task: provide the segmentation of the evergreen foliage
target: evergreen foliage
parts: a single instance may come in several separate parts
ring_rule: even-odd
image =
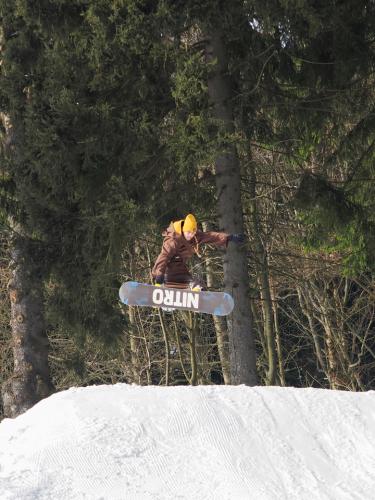
[[[17,191],[16,196],[19,207],[18,218],[41,247],[46,276],[51,275],[50,297],[51,317],[62,312],[66,323],[75,332],[102,333],[107,340],[120,332],[123,319],[116,307],[116,294],[122,247],[134,238],[138,220],[148,212],[143,208],[153,189],[161,190],[158,175],[161,160],[159,138],[155,131],[163,118],[168,101],[168,91],[163,84],[165,50],[154,42],[160,36],[153,26],[155,12],[143,3],[77,2],[45,2],[38,7],[33,4],[2,2],[4,25],[12,28],[6,37],[3,58],[2,103],[14,122],[22,124],[23,134],[22,147],[18,147],[17,158],[8,168]]]

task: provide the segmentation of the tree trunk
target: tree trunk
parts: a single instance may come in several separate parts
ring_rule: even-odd
[[[169,385],[170,377],[170,348],[169,335],[166,324],[164,320],[162,311],[159,307],[159,317],[162,330],[163,334],[165,350],[165,375],[164,380],[165,380],[164,384],[167,386]]]
[[[319,368],[325,373],[328,379],[328,373],[326,363],[322,349],[321,344],[320,337],[317,330],[315,326],[314,317],[310,307],[309,306],[309,302],[307,298],[302,286],[296,288],[298,296],[301,309],[308,321],[309,327],[309,331],[312,335],[315,351],[316,356]]]
[[[224,278],[226,290],[233,295],[235,304],[233,312],[229,319],[230,339],[231,384],[239,384],[256,385],[258,381],[256,366],[256,357],[250,305],[247,260],[244,248],[234,244],[229,244],[224,261]],[[236,148],[229,145],[225,150],[218,155],[215,162],[215,174],[217,194],[217,203],[220,226],[225,231],[231,233],[240,233],[244,232],[240,186],[240,166]],[[225,49],[219,32],[213,30],[206,41],[205,50],[206,60],[210,67],[208,82],[208,91],[214,117],[218,120],[224,132],[230,134],[234,132],[233,113],[230,101],[231,95],[230,83],[226,75],[227,67]]]
[[[198,334],[199,327],[196,315],[190,311],[179,311],[182,317],[187,329],[189,340],[190,361],[191,369],[191,373],[190,377],[187,377],[189,384],[194,386],[198,384],[198,368],[197,347],[196,343]],[[181,351],[181,345],[179,345],[180,353]],[[185,368],[183,373],[187,374],[186,373]]]
[[[221,316],[213,316],[213,320],[216,333],[217,345],[221,366],[224,382],[226,385],[230,384],[230,365],[227,348],[228,338],[227,322],[225,317]],[[215,288],[215,274],[209,257],[206,262],[207,280],[208,289]],[[208,231],[212,230],[209,223],[203,221],[202,226],[204,231]]]
[[[249,165],[250,177],[250,211],[254,232],[255,267],[260,287],[261,304],[263,313],[263,325],[264,337],[266,341],[266,349],[268,368],[266,376],[266,385],[274,385],[276,381],[277,369],[276,342],[275,337],[274,324],[273,307],[270,286],[270,276],[268,262],[268,256],[261,237],[261,227],[259,219],[256,197],[256,176],[255,165],[251,160]]]
[[[54,390],[50,374],[48,358],[49,343],[44,322],[43,295],[43,282],[39,265],[40,257],[35,257],[35,245],[24,233],[21,226],[10,221],[10,225],[13,229],[14,233],[11,244],[11,263],[12,267],[11,278],[8,285],[11,304],[11,323],[14,365],[13,374],[2,384],[2,395],[4,416],[11,418],[16,417],[27,410],[40,400],[50,395]],[[13,155],[16,159],[18,155],[17,145],[22,139],[16,133],[8,116],[1,112],[1,120],[5,130],[4,152],[8,155]]]
[[[285,375],[284,362],[282,350],[281,335],[279,323],[278,311],[277,296],[275,287],[271,279],[270,286],[271,298],[273,305],[273,310],[274,326],[276,346],[278,366],[279,368],[279,374],[278,378],[281,386],[286,386],[286,380]]]
[[[30,408],[40,400],[50,395],[54,390],[50,375],[48,360],[48,353],[49,343],[45,328],[43,309],[43,293],[41,287],[40,271],[37,264],[32,258],[32,251],[30,241],[19,235],[14,239],[11,255],[12,259],[12,275],[8,286],[11,303],[11,323],[14,361],[14,370],[12,375],[2,386],[2,396],[5,416],[11,418],[16,417]]]
[[[128,306],[128,314],[130,326],[129,334],[130,354],[130,358],[132,379],[132,383],[137,384],[141,384],[141,377],[139,363],[139,347],[138,345],[139,341],[137,333],[135,313],[135,306]]]

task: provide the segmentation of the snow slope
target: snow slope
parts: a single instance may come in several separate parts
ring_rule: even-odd
[[[0,425],[0,499],[76,500],[187,499],[231,499],[346,500],[375,498],[375,392],[355,393],[309,389],[214,386],[188,387],[142,387],[119,384],[112,386],[101,386],[73,389],[53,395],[14,420],[6,419]]]

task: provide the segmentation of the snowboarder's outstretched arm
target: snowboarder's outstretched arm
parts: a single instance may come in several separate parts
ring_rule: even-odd
[[[205,232],[201,232],[199,231],[196,235],[199,244],[212,244],[216,246],[227,246],[228,242],[229,234],[222,232],[209,231]]]
[[[243,233],[237,234],[231,234],[220,232],[209,231],[207,232],[201,232],[197,235],[199,243],[208,244],[213,244],[216,246],[227,246],[230,241],[237,243],[243,243],[245,239]]]

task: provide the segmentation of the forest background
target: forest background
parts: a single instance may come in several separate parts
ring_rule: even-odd
[[[0,104],[1,108],[0,215],[0,381],[2,388],[0,417],[18,415],[51,392],[77,385],[123,382],[141,384],[258,384],[355,390],[375,389],[374,297],[375,230],[374,225],[374,88],[375,6],[373,1],[245,0],[177,1],[159,0],[0,0],[1,24]],[[117,289],[124,280],[151,281],[150,270],[161,246],[163,228],[192,211],[204,229],[246,233],[246,244],[223,252],[208,247],[192,264],[193,272],[205,279],[211,289],[227,289],[235,296],[236,308],[229,319],[120,306]]]

